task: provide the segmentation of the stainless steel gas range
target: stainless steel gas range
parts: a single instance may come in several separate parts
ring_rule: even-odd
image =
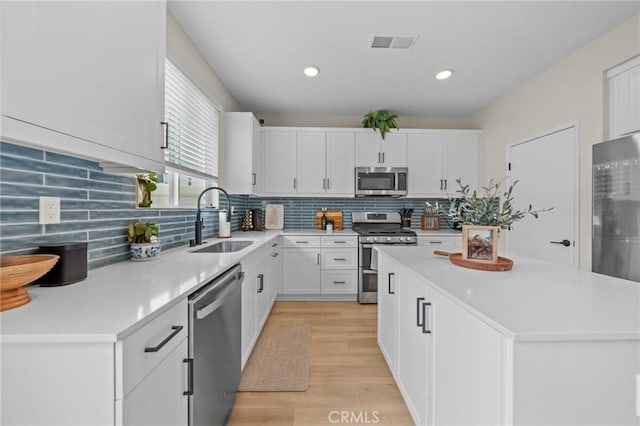
[[[358,285],[358,303],[377,303],[377,256],[373,246],[377,244],[410,245],[417,245],[417,237],[414,231],[402,228],[401,215],[397,212],[352,212],[352,229],[359,234],[359,253],[358,264],[359,268]]]

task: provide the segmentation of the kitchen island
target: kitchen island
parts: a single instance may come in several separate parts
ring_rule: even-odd
[[[378,342],[416,423],[421,424],[518,424],[556,425],[565,424],[598,425],[639,424],[640,397],[637,389],[640,371],[640,284],[509,255],[516,262],[510,272],[489,272],[462,268],[454,265],[445,257],[435,256],[429,247],[379,247],[378,292]]]

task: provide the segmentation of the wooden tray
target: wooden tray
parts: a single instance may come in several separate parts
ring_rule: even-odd
[[[334,224],[334,230],[343,230],[343,214],[342,210],[325,210],[325,216],[327,220],[332,220]],[[316,210],[316,229],[322,229],[321,222],[322,214],[322,210]]]
[[[467,268],[488,271],[511,271],[514,262],[510,259],[498,256],[498,263],[481,262],[465,259],[462,258],[462,253],[451,253],[437,250],[432,253],[441,256],[448,256],[450,261],[455,265]]]

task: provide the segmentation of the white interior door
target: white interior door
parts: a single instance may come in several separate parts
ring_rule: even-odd
[[[513,225],[512,230],[507,231],[507,250],[512,253],[571,267],[577,267],[577,231],[578,215],[577,204],[578,198],[577,131],[574,125],[525,141],[512,144],[508,148],[508,160],[510,164],[510,183],[519,180],[514,190],[514,204],[517,209],[526,210],[531,203],[535,209],[554,207],[552,211],[541,214],[538,219],[528,216]]]

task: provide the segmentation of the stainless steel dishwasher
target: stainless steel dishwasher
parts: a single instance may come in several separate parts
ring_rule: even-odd
[[[236,264],[210,283],[190,295],[189,300],[189,377],[189,385],[185,395],[189,395],[189,426],[205,426],[222,425],[227,422],[235,401],[241,373],[241,283],[244,275],[240,264]]]

